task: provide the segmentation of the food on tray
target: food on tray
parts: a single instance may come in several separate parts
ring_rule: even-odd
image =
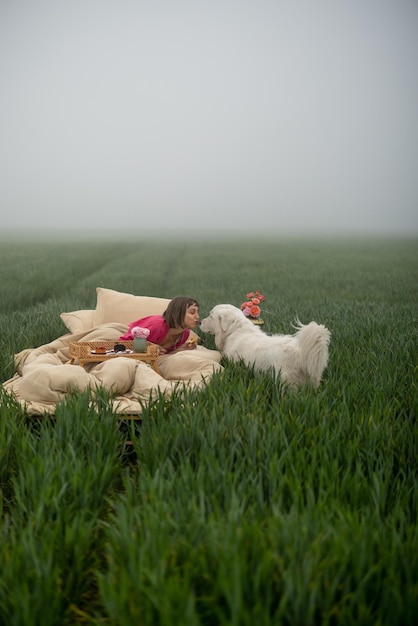
[[[100,346],[102,347],[95,347],[97,348],[93,351],[97,354],[106,354],[106,347]]]

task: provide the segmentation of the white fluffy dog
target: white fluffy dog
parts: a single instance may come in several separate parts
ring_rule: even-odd
[[[242,361],[249,366],[253,366],[257,370],[267,371],[273,369],[276,376],[280,376],[281,380],[291,386],[309,383],[315,388],[319,385],[323,372],[327,365],[328,359],[328,348],[330,340],[330,332],[325,326],[312,322],[304,326],[298,321],[296,328],[297,332],[293,335],[268,335],[246,318],[242,311],[233,305],[221,304],[214,307],[208,316],[201,321],[201,331],[215,335],[215,345],[221,353],[233,361]]]

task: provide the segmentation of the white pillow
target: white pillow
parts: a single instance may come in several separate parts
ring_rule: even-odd
[[[97,326],[101,324],[115,322],[125,324],[129,323],[145,316],[162,314],[166,309],[170,299],[145,296],[138,296],[109,289],[99,287],[96,289],[97,295],[97,300],[96,307],[93,318],[93,326]]]
[[[95,311],[93,310],[78,310],[80,311],[67,312],[63,312],[60,316],[63,322],[67,328],[71,333],[78,333],[83,331],[92,329],[94,325],[94,320],[93,322]]]

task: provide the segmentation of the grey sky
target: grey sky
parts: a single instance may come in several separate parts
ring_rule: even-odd
[[[300,228],[311,233],[339,231],[418,232],[418,2],[414,0],[186,0],[0,0],[1,139],[0,144],[2,230],[21,227],[158,229],[290,232]]]

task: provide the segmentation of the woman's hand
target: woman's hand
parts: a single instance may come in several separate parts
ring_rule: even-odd
[[[197,348],[197,341],[196,337],[194,337],[190,336],[187,342],[186,342],[179,347],[176,351],[184,351],[193,350]]]

